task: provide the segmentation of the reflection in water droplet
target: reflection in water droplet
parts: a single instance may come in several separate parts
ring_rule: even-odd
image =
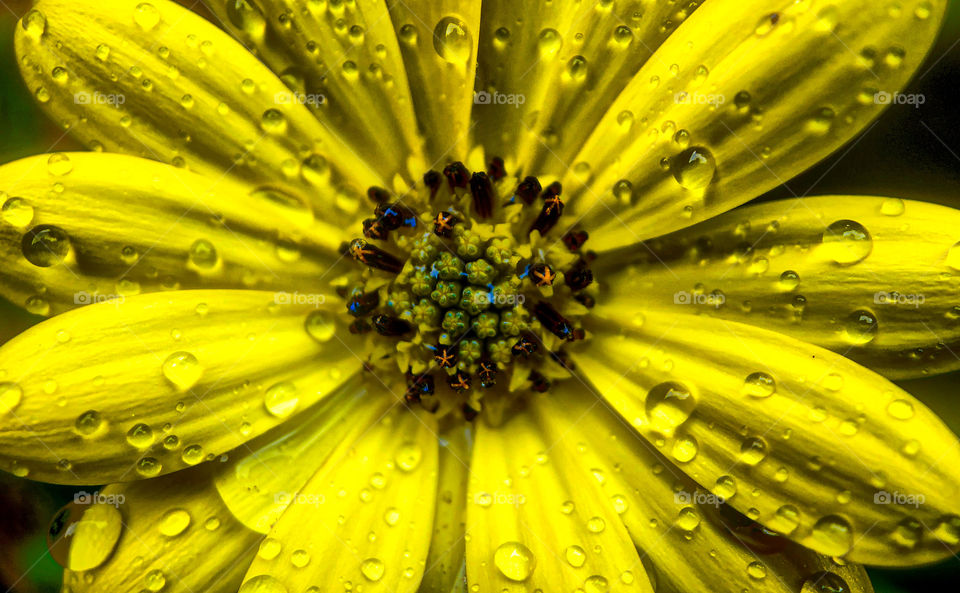
[[[274,577],[266,574],[263,574],[253,577],[243,583],[237,593],[290,593],[284,584]]]
[[[92,495],[86,493],[79,495],[82,499],[66,505],[55,515],[48,529],[47,544],[52,557],[63,567],[75,571],[86,571],[100,566],[112,553],[122,531],[123,519],[117,507],[111,504],[93,504]],[[109,495],[99,494],[106,501]]]
[[[299,398],[297,390],[294,384],[289,381],[283,381],[272,386],[265,391],[264,396],[264,406],[270,414],[279,418],[285,418],[292,414],[296,408],[299,402]]]
[[[71,252],[72,247],[67,233],[58,227],[50,225],[39,225],[31,229],[24,234],[21,244],[22,254],[32,264],[39,267],[50,267],[59,263],[66,259]]]
[[[34,215],[34,208],[26,201],[20,198],[10,198],[4,202],[1,213],[3,221],[15,227],[24,228],[32,222]]]
[[[448,16],[438,22],[433,33],[433,40],[434,48],[438,55],[449,63],[464,64],[469,60],[472,52],[472,37],[465,23],[456,17]]]
[[[848,552],[852,546],[853,540],[853,532],[848,520],[836,515],[828,515],[817,521],[813,528],[810,537],[803,543],[818,552],[830,556],[842,556]]]
[[[410,472],[418,467],[422,458],[422,451],[418,444],[412,442],[403,444],[398,451],[396,455],[395,460],[398,468],[406,472]]]
[[[851,220],[838,220],[829,225],[822,235],[821,239],[822,247],[827,257],[842,265],[851,265],[859,262],[866,258],[872,250],[872,238],[868,231],[860,224]]]
[[[361,562],[360,568],[362,575],[368,580],[372,582],[377,582],[383,577],[385,570],[384,562],[376,558],[368,558]]]
[[[307,318],[305,324],[306,330],[311,337],[321,343],[330,341],[334,336],[336,328],[333,316],[329,313],[322,311],[313,311]]]
[[[536,559],[532,552],[523,543],[512,541],[499,545],[494,554],[494,563],[497,568],[507,579],[518,582],[522,582],[529,578],[536,566]]]
[[[714,178],[716,171],[716,163],[712,154],[704,147],[697,146],[686,149],[670,160],[670,168],[676,181],[684,188],[690,190],[699,190],[707,187]]]
[[[848,315],[843,326],[844,337],[850,343],[856,345],[861,345],[866,344],[872,341],[876,338],[878,331],[878,322],[875,315],[869,311],[865,310],[857,310]]]
[[[149,3],[145,2],[137,5],[134,12],[133,18],[135,23],[144,31],[151,31],[160,21],[160,14],[156,7]]]
[[[167,357],[162,366],[162,371],[165,377],[180,391],[186,391],[193,387],[199,380],[202,374],[202,369],[196,357],[188,352],[180,351],[174,353]]]
[[[746,395],[757,398],[765,398],[771,396],[776,390],[776,383],[772,376],[763,372],[754,372],[747,376],[744,382],[743,392]]]
[[[696,401],[687,387],[675,382],[664,382],[653,387],[648,394],[645,403],[646,414],[652,428],[667,435],[671,435],[675,429],[687,420],[696,407]]]
[[[168,537],[173,537],[179,535],[185,531],[191,522],[191,517],[188,511],[181,509],[173,509],[164,514],[159,523],[159,531],[164,535]]]
[[[538,43],[538,48],[542,58],[550,58],[557,55],[562,46],[562,36],[554,29],[547,28],[540,32]]]

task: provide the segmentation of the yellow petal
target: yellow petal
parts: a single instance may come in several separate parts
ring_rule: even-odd
[[[450,161],[466,159],[471,130],[470,118],[480,29],[481,0],[407,0],[403,2],[388,3],[390,16],[397,34],[416,113],[426,144],[425,152],[429,163],[436,167]]]
[[[101,566],[81,572],[65,571],[64,587],[72,591],[110,591],[116,593],[135,593],[141,591],[202,591],[216,593],[235,593],[249,564],[253,560],[260,535],[247,529],[233,518],[217,495],[208,470],[198,468],[151,480],[107,486],[103,491],[77,493],[82,498],[109,501],[91,506],[87,503],[70,505],[67,509],[74,515],[103,507],[116,510],[122,518],[122,529],[117,542],[106,542],[77,535],[68,545],[69,535],[62,541],[73,549],[114,545],[110,555]],[[69,519],[63,526],[64,533],[70,529]],[[54,547],[61,545],[59,539]]]
[[[343,304],[277,304],[273,293],[246,291],[185,291],[139,295],[118,303],[102,303],[72,311],[38,324],[0,347],[0,459],[4,470],[16,467],[19,474],[48,482],[86,484],[132,480],[175,471],[229,451],[327,396],[360,367],[354,352],[362,351],[349,332],[335,321]]]
[[[577,447],[575,459],[584,479],[602,490],[626,527],[644,559],[646,567],[657,590],[695,592],[758,590],[768,592],[795,593],[798,589],[816,591],[819,584],[835,587],[822,590],[872,592],[865,570],[854,564],[839,564],[762,528],[723,503],[723,497],[701,488],[623,423],[617,414],[576,388],[565,382],[545,396],[536,397],[534,410],[556,447]]]
[[[261,545],[257,557],[250,567],[240,591],[304,591],[313,585],[322,590],[340,589],[348,582],[369,592],[389,591],[400,593],[416,591],[423,575],[434,514],[437,473],[437,444],[436,421],[432,415],[419,416],[399,406],[367,429],[356,441],[344,441],[330,459],[299,492]]]
[[[0,255],[6,263],[0,271],[0,286],[4,296],[38,314],[53,314],[85,304],[175,288],[251,288],[310,292],[336,276],[330,269],[340,258],[341,228],[324,219],[316,220],[308,206],[275,192],[247,192],[236,186],[145,159],[115,154],[60,153],[26,158],[0,167],[3,190],[0,194]]]
[[[437,499],[433,530],[425,571],[419,591],[448,593],[465,584],[463,576],[465,552],[466,507],[470,457],[470,428],[457,418],[440,429],[439,470],[437,485]]]
[[[570,213],[590,230],[593,250],[604,250],[657,236],[727,211],[792,178],[847,142],[880,113],[906,83],[925,56],[939,28],[946,1],[910,0],[894,4],[862,0],[826,4],[791,0],[711,0],[701,5],[657,50],[613,104],[568,169],[560,170],[570,197]]]
[[[610,316],[628,306],[676,313],[703,314],[767,328],[831,349],[891,378],[915,377],[960,368],[960,360],[953,353],[960,351],[960,230],[960,211],[937,205],[891,198],[832,196],[767,203],[742,209],[645,244],[645,248],[635,249],[629,258],[611,257],[610,295],[601,299],[600,314]]]
[[[473,110],[476,141],[484,145],[488,153],[506,158],[509,167],[522,167],[527,173],[562,172],[573,165],[573,159],[611,104],[662,42],[698,7],[697,2],[681,6],[674,3],[649,3],[642,7],[636,2],[582,2],[578,0],[542,0],[519,2],[515,0],[494,0],[484,2],[478,65],[477,91],[488,95],[478,95]]]
[[[396,33],[383,0],[364,0],[326,4],[318,2],[306,3],[290,0],[240,0],[214,3],[209,5],[224,26],[247,45],[254,47],[265,62],[291,89],[288,101],[304,103],[324,125],[347,142],[365,161],[372,164],[387,181],[408,171],[408,160],[421,170],[410,170],[416,180],[424,173],[420,138],[413,109],[413,103]]]
[[[569,591],[581,588],[587,591],[624,590],[652,592],[639,556],[626,530],[599,488],[569,471],[575,461],[567,447],[555,447],[556,441],[543,434],[543,430],[527,412],[520,412],[497,428],[478,423],[471,468],[467,515],[467,576],[471,587],[481,591]]]
[[[353,194],[384,182],[339,138],[319,122],[302,103],[281,100],[290,93],[282,81],[227,34],[193,12],[168,0],[106,0],[94,3],[78,3],[67,0],[40,0],[17,29],[16,46],[23,77],[49,114],[90,148],[143,156],[184,167],[217,179],[225,177],[256,187],[279,184],[321,207],[328,217],[347,217],[332,205],[336,193]]]
[[[579,370],[625,420],[705,489],[729,480],[736,490],[729,502],[738,511],[797,542],[823,554],[875,565],[910,565],[943,558],[960,544],[960,472],[960,442],[926,406],[882,377],[838,355],[773,332],[731,322],[695,316],[650,313],[639,328],[599,320],[593,330],[602,331],[588,349],[573,357]]]
[[[385,394],[374,395],[368,392],[370,386],[361,375],[354,375],[318,407],[296,418],[231,454],[229,461],[218,468],[215,483],[222,498],[232,513],[251,530],[266,534],[308,481],[327,461],[341,443],[354,441],[386,413],[388,406],[396,403],[395,397]]]

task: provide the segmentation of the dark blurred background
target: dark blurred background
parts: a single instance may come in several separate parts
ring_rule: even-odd
[[[764,196],[763,200],[790,197],[794,195],[841,194],[887,195],[937,202],[960,209],[960,83],[960,2],[951,2],[946,24],[929,57],[904,93],[922,93],[927,100],[922,106],[894,105],[862,136],[813,169]],[[52,593],[60,590],[61,571],[47,551],[45,539],[46,527],[55,510],[72,499],[74,490],[16,479],[0,471],[0,590],[22,593]],[[13,50],[13,30],[18,19],[31,7],[28,0],[0,0],[0,164],[44,151],[81,149],[77,144],[43,116],[20,79]],[[960,578],[960,557],[931,566],[904,570],[869,570],[877,593],[900,593],[956,591]],[[933,378],[900,382],[903,387],[921,399],[942,417],[955,432],[960,433],[960,372]],[[0,298],[0,344],[40,320]]]

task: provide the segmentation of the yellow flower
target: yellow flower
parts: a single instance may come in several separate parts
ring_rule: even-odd
[[[956,438],[931,411],[889,380],[960,369],[960,212],[895,198],[828,196],[733,208],[788,180],[847,142],[897,97],[938,32],[946,1],[709,0],[704,2],[437,0],[231,0],[212,7],[227,33],[167,0],[41,0],[17,27],[16,44],[24,79],[50,114],[94,152],[35,156],[0,167],[2,294],[34,313],[54,316],[0,347],[0,467],[21,477],[72,485],[110,483],[102,492],[82,492],[51,524],[52,552],[65,566],[68,590],[299,593],[305,591],[871,591],[861,564],[907,566],[947,557],[960,546],[960,449]]]

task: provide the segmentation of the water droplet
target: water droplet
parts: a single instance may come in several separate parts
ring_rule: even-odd
[[[151,31],[160,21],[160,14],[156,7],[149,3],[144,2],[137,5],[134,12],[133,18],[135,23],[144,31]]]
[[[815,112],[807,122],[806,129],[811,133],[818,135],[823,135],[830,131],[835,118],[835,112],[830,107],[822,107]]]
[[[617,182],[613,188],[613,194],[621,205],[627,206],[633,204],[634,196],[633,188],[631,183],[625,179]]]
[[[699,190],[707,187],[714,178],[716,171],[716,163],[711,153],[704,147],[696,146],[684,150],[671,160],[670,167],[676,181],[684,188],[690,190]]]
[[[21,26],[33,40],[38,40],[45,32],[47,22],[45,16],[39,10],[33,9],[26,14],[21,21]]]
[[[960,271],[960,242],[957,242],[949,248],[946,259],[945,264],[955,270]]]
[[[400,518],[400,514],[398,510],[394,507],[390,507],[385,511],[384,516],[384,520],[387,525],[391,526],[395,526],[399,522]]]
[[[694,459],[698,453],[699,449],[698,444],[695,438],[689,435],[678,436],[674,442],[673,447],[671,452],[674,459],[681,463],[685,463]]]
[[[517,582],[522,582],[529,578],[536,566],[536,559],[532,552],[523,543],[512,541],[499,545],[494,554],[494,563],[497,568],[507,579]]]
[[[810,537],[803,543],[817,552],[830,556],[842,556],[849,552],[853,542],[853,534],[851,526],[847,520],[837,515],[828,515],[817,521],[813,528]]]
[[[696,401],[687,387],[675,382],[664,382],[653,387],[649,392],[645,401],[645,408],[648,421],[654,429],[669,436],[677,427],[686,422],[696,407]]]
[[[103,421],[100,413],[95,410],[89,410],[80,415],[75,422],[75,429],[78,434],[85,437],[89,437],[95,435],[103,426]]]
[[[164,514],[159,523],[159,531],[164,535],[168,537],[173,537],[179,535],[185,531],[191,522],[191,517],[188,511],[181,509],[173,509]]]
[[[283,134],[287,129],[287,121],[283,113],[276,109],[268,109],[262,114],[261,121],[261,126],[265,132],[275,134]]]
[[[800,278],[796,271],[788,270],[782,273],[779,280],[780,286],[785,290],[794,290],[799,286]]]
[[[609,590],[609,584],[606,578],[598,575],[592,575],[585,580],[583,589],[585,593],[607,593]]]
[[[441,19],[434,28],[433,37],[434,48],[438,55],[449,63],[464,64],[469,60],[472,52],[472,37],[465,23],[456,17],[449,16]]]
[[[565,558],[568,563],[575,568],[580,568],[586,563],[586,553],[582,547],[575,545],[568,546],[565,551]]]
[[[847,593],[851,590],[845,580],[834,573],[825,571],[815,573],[804,579],[800,593]]]
[[[3,203],[2,210],[2,219],[7,223],[15,227],[22,228],[26,227],[32,222],[34,215],[34,208],[26,201],[20,198],[10,198]]]
[[[267,25],[265,17],[257,7],[252,5],[246,0],[227,0],[226,5],[227,16],[232,24],[245,33],[255,39],[260,39],[263,35]]]
[[[570,80],[577,82],[585,80],[587,73],[587,60],[581,56],[577,55],[570,59],[567,65],[566,74]]]
[[[542,58],[551,58],[557,55],[562,46],[562,37],[557,30],[548,28],[541,31],[538,40],[538,48]]]
[[[21,245],[23,255],[32,264],[39,267],[50,267],[63,261],[70,254],[72,247],[67,233],[58,227],[50,225],[39,225],[31,229],[24,234]]]
[[[119,539],[123,525],[123,519],[116,506],[109,504],[92,504],[77,501],[66,505],[54,516],[48,529],[47,544],[52,557],[63,567],[75,571],[86,571],[100,566],[112,553]]]
[[[866,229],[857,222],[849,220],[838,220],[829,225],[823,234],[821,240],[824,250],[829,258],[841,265],[851,265],[861,261],[867,257],[872,250],[872,238]]]
[[[760,561],[755,561],[748,564],[747,569],[747,573],[752,579],[761,580],[765,578],[767,573],[767,569]]]
[[[162,469],[162,465],[161,462],[154,458],[150,457],[146,457],[139,460],[136,467],[138,473],[145,477],[153,477],[159,475]]]
[[[766,442],[762,438],[756,437],[752,437],[743,441],[741,448],[740,460],[749,465],[755,465],[762,461],[766,456],[768,450]]]
[[[700,516],[693,507],[684,507],[679,511],[676,523],[679,528],[686,531],[692,531],[698,527],[700,523]]]
[[[264,396],[264,406],[270,414],[279,418],[285,418],[291,415],[295,410],[299,402],[299,395],[296,387],[291,381],[283,381],[272,386],[265,391]]]
[[[294,566],[298,568],[302,568],[308,565],[311,559],[309,553],[303,549],[299,549],[294,551],[291,555],[291,562]]]
[[[960,543],[960,517],[953,515],[947,515],[942,517],[932,532],[933,536],[947,545],[954,546]]]
[[[5,414],[15,409],[19,404],[23,395],[22,389],[17,384],[8,382],[0,383],[0,414]]]
[[[422,458],[422,450],[418,444],[410,442],[402,445],[396,455],[395,460],[397,467],[406,472],[410,472],[418,467]]]
[[[126,434],[126,439],[129,444],[139,449],[143,449],[153,444],[154,436],[152,429],[147,425],[143,423],[139,423],[131,427]]]
[[[586,525],[588,530],[592,533],[600,533],[604,531],[605,527],[605,523],[604,519],[598,516],[594,516],[588,520]]]
[[[772,376],[763,372],[754,372],[747,376],[744,382],[743,393],[751,397],[760,398],[765,398],[771,396],[776,390],[776,383]]]
[[[167,380],[175,386],[180,391],[186,391],[193,387],[199,380],[202,374],[202,368],[194,355],[188,352],[180,351],[174,353],[167,357],[162,366],[162,371]]]
[[[726,500],[731,498],[736,494],[737,488],[736,481],[731,476],[723,475],[716,479],[713,491],[716,495]]]
[[[181,454],[181,458],[183,462],[189,465],[195,465],[199,463],[203,460],[203,451],[201,445],[193,444],[184,448]]]
[[[361,562],[360,569],[363,576],[368,580],[372,582],[377,582],[383,577],[385,570],[384,562],[376,558],[367,558]]]
[[[313,311],[307,318],[305,324],[306,330],[311,337],[322,343],[330,341],[334,336],[336,328],[333,316],[327,312],[321,311]]]
[[[266,574],[262,574],[253,577],[243,583],[237,593],[289,593],[289,591],[283,583],[271,575]]]
[[[905,399],[894,399],[887,407],[887,412],[892,417],[899,420],[908,420],[914,416],[914,408],[912,403]]]
[[[878,323],[875,315],[869,311],[865,310],[858,310],[848,315],[844,323],[844,337],[850,344],[861,345],[866,344],[874,340],[878,331]]]
[[[189,250],[189,262],[193,268],[205,271],[212,269],[217,265],[219,259],[217,250],[212,243],[204,239],[199,239],[192,244]]]
[[[785,534],[791,534],[798,526],[800,521],[799,516],[799,512],[796,507],[789,505],[784,505],[778,508],[774,516],[768,525],[774,531]]]
[[[898,216],[903,214],[905,210],[905,204],[903,200],[898,198],[887,198],[881,203],[880,210],[881,214],[888,216]]]

